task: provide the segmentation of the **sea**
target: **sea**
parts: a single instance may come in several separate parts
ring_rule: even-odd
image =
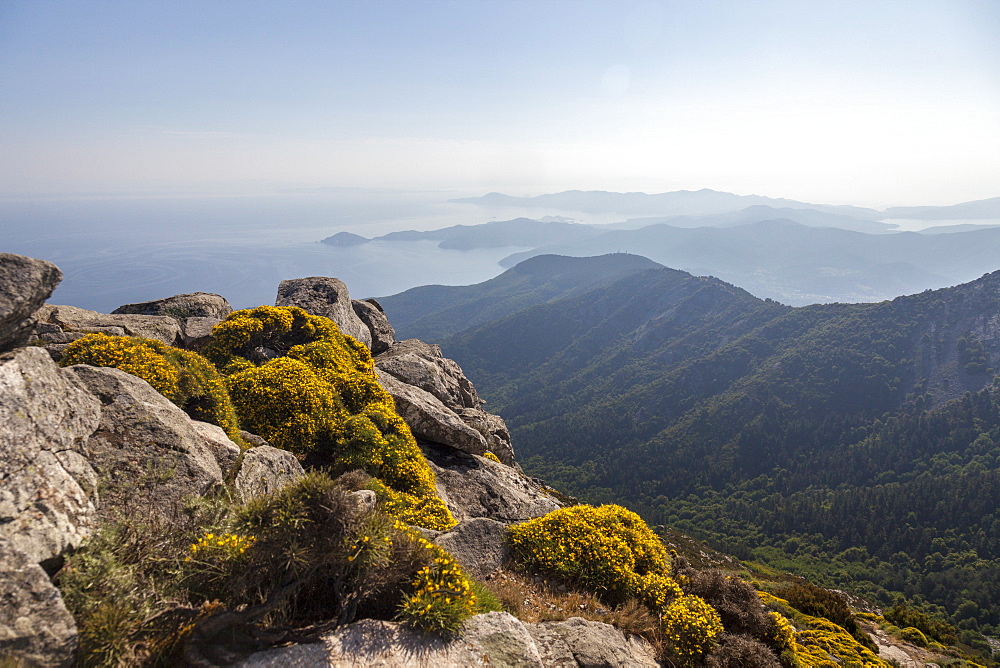
[[[280,280],[313,276],[331,276],[344,280],[353,298],[381,297],[426,284],[467,285],[490,279],[503,271],[498,260],[525,247],[454,250],[439,249],[435,241],[399,242],[376,241],[352,247],[334,247],[320,241],[342,230],[371,238],[396,230],[428,230],[459,224],[470,225],[515,217],[508,211],[489,211],[472,205],[447,202],[463,193],[319,189],[231,195],[101,195],[32,197],[0,196],[0,250],[48,260],[60,267],[65,277],[48,302],[107,312],[121,305],[197,291],[221,294],[237,309],[273,303]]]

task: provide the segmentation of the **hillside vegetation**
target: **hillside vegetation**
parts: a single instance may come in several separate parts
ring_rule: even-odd
[[[480,382],[482,395],[507,419],[527,470],[589,501],[624,499],[656,523],[679,527],[741,556],[818,577],[821,582],[866,594],[887,604],[898,595],[945,610],[969,642],[978,642],[975,628],[992,634],[1000,620],[1000,523],[1000,446],[994,375],[1000,355],[1000,272],[970,283],[875,304],[837,304],[792,308],[758,299],[721,281],[663,269],[644,272],[579,297],[533,307],[453,336],[442,345]]]

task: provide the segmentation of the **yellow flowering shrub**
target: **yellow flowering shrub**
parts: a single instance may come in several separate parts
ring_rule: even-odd
[[[488,459],[497,463],[502,463],[495,453],[490,451],[486,451],[483,455],[484,458]]]
[[[261,351],[270,351],[273,357],[285,355],[292,347],[324,339],[332,339],[341,335],[334,322],[326,318],[311,315],[298,307],[275,307],[263,305],[255,308],[235,311],[212,329],[212,341],[203,351],[204,356],[227,373],[258,363]]]
[[[437,493],[433,473],[404,420],[396,413],[393,398],[379,385],[369,350],[351,337],[341,334],[334,322],[293,307],[263,307],[233,313],[213,330],[214,342],[205,350],[215,362],[231,372],[225,381],[245,427],[277,446],[294,452],[309,463],[330,467],[339,472],[360,468],[382,483],[376,490],[384,510],[401,519],[433,529],[446,529],[456,523]],[[262,346],[283,356],[255,363],[253,351]]]
[[[398,523],[397,528],[408,533],[419,546],[428,551],[433,558],[432,562],[418,570],[412,583],[413,592],[404,598],[399,615],[405,621],[427,632],[445,634],[457,631],[461,624],[475,613],[478,601],[471,582],[451,555],[441,547],[426,540],[416,532]]]
[[[77,364],[117,368],[145,380],[155,389],[195,419],[212,423],[222,427],[230,438],[240,444],[244,444],[239,432],[239,422],[222,377],[213,365],[197,353],[172,347],[159,341],[136,337],[112,336],[100,333],[91,333],[69,344],[60,362],[62,366]]]
[[[788,601],[766,592],[758,592],[762,601],[769,610],[776,623],[778,644],[791,654],[801,666],[826,666],[835,667],[841,665],[886,666],[891,665],[878,658],[876,654],[853,638],[847,630],[825,618],[805,615],[790,605]]]
[[[685,663],[694,663],[710,649],[714,640],[724,629],[719,616],[715,609],[701,598],[693,595],[681,594],[673,599],[664,609],[661,616],[661,624],[665,642],[670,646],[672,655],[677,659]]]
[[[633,596],[645,598],[648,605],[657,607],[680,590],[668,575],[670,562],[666,549],[657,537],[637,514],[617,505],[592,506],[580,505],[556,510],[544,516],[510,527],[510,540],[516,559],[525,567],[552,575],[568,578],[614,598]]]
[[[191,554],[185,560],[192,561],[208,559],[219,560],[234,559],[245,553],[247,548],[252,545],[257,537],[230,533],[215,534],[207,531],[197,542],[191,544],[190,549]]]
[[[252,367],[228,376],[226,380],[230,395],[244,425],[248,430],[261,436],[274,446],[304,455],[319,447],[332,447],[332,434],[335,426],[347,416],[346,411],[328,383],[322,380],[309,366],[298,360],[282,357],[270,361],[259,367]]]

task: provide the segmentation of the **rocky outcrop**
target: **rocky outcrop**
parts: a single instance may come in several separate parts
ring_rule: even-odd
[[[34,323],[32,314],[40,308],[62,278],[62,272],[54,265],[45,261],[9,253],[0,253],[0,352],[11,350],[24,344],[30,336]]]
[[[77,630],[74,620],[66,608],[59,593],[42,567],[7,541],[0,539],[0,663],[8,665],[2,657],[12,656],[30,666],[71,666],[78,642]]]
[[[87,443],[89,462],[102,480],[102,498],[97,511],[103,517],[112,516],[117,508],[139,504],[168,511],[181,508],[186,497],[205,494],[223,484],[223,474],[211,448],[185,413],[151,387],[146,381],[114,368],[98,368],[85,365],[75,365],[65,368],[100,401],[100,421]]]
[[[426,391],[412,385],[407,384],[380,369],[376,369],[380,385],[393,397],[397,412],[406,422],[415,436],[420,439],[451,446],[462,451],[481,455],[489,450],[489,445],[483,435],[462,421],[458,415],[446,407],[438,398]]]
[[[304,471],[300,463],[291,452],[275,448],[269,445],[264,445],[248,449],[244,454],[242,461],[234,482],[238,494],[245,501],[276,492],[304,476]]]
[[[183,319],[179,321],[181,328],[181,333],[184,347],[191,350],[199,351],[203,348],[211,341],[212,329],[222,321],[218,318],[197,316]]]
[[[311,277],[281,281],[279,285],[275,306],[298,306],[311,314],[326,317],[336,322],[342,333],[350,335],[370,348],[372,343],[371,333],[368,328],[355,313],[346,285],[338,279],[327,277]]]
[[[444,357],[439,345],[426,343],[417,339],[408,339],[394,344],[389,350],[377,357],[376,362],[379,369],[392,375],[401,381],[424,390],[432,394],[451,409],[471,408],[479,408],[483,402],[478,396],[472,384],[455,361]]]
[[[114,310],[111,314],[128,314],[169,316],[178,319],[197,317],[215,318],[221,320],[228,316],[233,310],[227,300],[219,295],[211,293],[197,292],[188,294],[182,294],[152,301],[122,305]]]
[[[411,415],[423,425],[433,425],[434,433],[422,432],[419,436],[428,440],[449,445],[474,454],[491,451],[505,464],[516,466],[508,430],[501,417],[485,412],[475,388],[455,361],[444,357],[439,346],[414,339],[409,339],[392,345],[388,350],[375,358],[380,380],[386,390],[396,399],[397,407],[407,421],[406,414]],[[468,428],[454,427],[460,422]],[[469,431],[477,433],[478,437],[470,436]],[[449,436],[446,430],[450,430],[454,433]]]
[[[626,637],[618,628],[607,624],[575,617],[564,621],[525,624],[536,644],[545,666],[627,666],[632,667],[649,666],[661,666],[655,659],[655,651],[649,643],[636,636]]]
[[[45,305],[35,313],[39,323],[36,327],[36,336],[45,341],[58,344],[67,343],[88,333],[99,332],[111,335],[123,335],[143,337],[158,340],[169,345],[184,345],[180,323],[173,317],[159,315],[105,314],[71,306],[55,305]]]
[[[500,568],[512,556],[506,539],[507,525],[489,518],[474,518],[463,521],[453,528],[434,537],[433,542],[444,548],[456,559],[466,572],[474,577],[481,579]]]
[[[352,300],[352,306],[355,313],[368,329],[371,335],[371,351],[374,356],[387,351],[395,342],[395,332],[380,304],[375,299],[368,299],[363,301]]]
[[[208,448],[219,466],[223,476],[227,478],[235,473],[235,468],[242,450],[239,445],[231,440],[222,428],[213,424],[196,420],[191,420],[191,425]]]
[[[97,426],[100,418],[100,403],[74,381],[72,376],[59,369],[44,351],[38,348],[23,348],[0,356],[0,536],[35,563],[48,561],[79,545],[95,523],[95,508],[92,498],[96,493],[96,477],[85,457],[87,439]]]
[[[517,469],[447,447],[429,443],[420,444],[435,474],[438,492],[458,522],[472,518],[485,517],[505,523],[522,522],[548,513],[565,505],[543,484]]]
[[[459,635],[449,641],[422,634],[398,623],[370,620],[363,620],[340,628],[323,636],[321,642],[268,650],[254,654],[241,664],[242,668],[333,666],[343,667],[404,666],[415,668],[464,668],[470,666],[560,667],[595,666],[620,667],[658,666],[651,646],[643,641],[625,637],[620,631],[606,624],[575,618],[566,621],[525,624],[508,613],[494,612],[476,616],[467,621]]]

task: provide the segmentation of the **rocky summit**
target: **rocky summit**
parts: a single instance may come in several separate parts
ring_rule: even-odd
[[[733,573],[690,563],[706,550],[665,543],[639,516],[621,506],[583,506],[522,471],[504,419],[487,411],[470,378],[439,346],[414,339],[399,341],[379,302],[352,300],[343,282],[325,276],[282,281],[274,305],[235,311],[221,295],[194,293],[123,306],[108,314],[44,303],[62,275],[51,263],[0,253],[0,666],[178,665],[301,666],[751,666],[876,665],[939,656],[921,630],[906,628],[913,645],[893,640],[878,613],[855,618],[840,595],[806,583],[750,584]]]

